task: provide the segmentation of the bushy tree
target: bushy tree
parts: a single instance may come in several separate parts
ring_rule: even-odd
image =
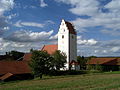
[[[11,52],[6,52],[6,55],[2,55],[2,58],[1,56],[0,60],[22,60],[24,55],[24,53],[23,52],[15,51],[9,51]]]
[[[77,56],[77,60],[80,66],[80,70],[82,70],[86,69],[86,66],[87,60],[84,56],[80,57],[82,56]]]
[[[66,57],[65,53],[64,53],[59,50],[58,50],[52,55],[54,59],[53,59],[52,63],[53,67],[57,70],[60,70],[60,68],[66,67],[64,66],[66,62]]]
[[[52,66],[51,63],[53,59],[54,58],[50,56],[47,52],[43,51],[39,51],[35,50],[36,51],[32,51],[32,55],[31,59],[30,66],[32,70],[34,75],[37,77],[43,78],[42,77],[43,74],[48,74],[48,73]]]
[[[8,53],[10,54],[9,55],[13,57],[15,61],[16,60],[17,60],[24,56],[24,53],[22,52],[16,51],[12,51]]]

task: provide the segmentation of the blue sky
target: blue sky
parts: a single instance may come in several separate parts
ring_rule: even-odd
[[[30,48],[39,49],[45,44],[57,44],[57,34],[61,20],[62,19],[64,19],[73,23],[77,32],[77,47],[78,47],[77,51],[78,55],[91,56],[91,55],[100,56],[120,56],[120,4],[120,0],[0,0],[0,54],[4,54],[7,51],[16,50],[24,52],[29,52]]]

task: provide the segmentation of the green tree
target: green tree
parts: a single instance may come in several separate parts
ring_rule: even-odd
[[[50,56],[47,52],[43,51],[39,51],[35,50],[36,51],[32,51],[32,55],[30,65],[31,68],[35,77],[40,77],[41,79],[43,74],[48,74],[52,66],[51,67],[51,62],[53,59],[54,58]]]
[[[86,68],[87,59],[83,56],[81,57],[82,56],[77,56],[77,60],[80,66],[80,70],[85,70]]]
[[[24,53],[23,52],[15,51],[9,51],[11,52],[6,52],[6,55],[4,55],[5,58],[3,59],[8,60],[22,60],[24,55]]]
[[[34,50],[32,47],[30,50],[31,54]]]
[[[59,50],[58,50],[52,55],[54,59],[52,62],[53,68],[56,68],[56,70],[60,70],[60,68],[66,67],[64,66],[66,62],[66,57],[65,53],[64,53]]]

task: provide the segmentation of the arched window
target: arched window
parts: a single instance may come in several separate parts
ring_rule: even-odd
[[[62,38],[64,38],[64,35],[62,35]]]

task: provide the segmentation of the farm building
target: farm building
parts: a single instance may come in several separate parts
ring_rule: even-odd
[[[28,63],[27,63],[23,61],[0,61],[0,80],[4,81],[17,80],[21,80],[33,78],[32,74],[31,76],[31,71],[29,66]]]
[[[110,57],[102,58],[104,57],[99,57],[97,58],[92,58],[86,63],[89,65],[93,66],[94,69],[97,65],[101,66],[101,69],[104,71],[116,71],[120,70],[120,58],[116,58],[112,57],[114,58]]]

